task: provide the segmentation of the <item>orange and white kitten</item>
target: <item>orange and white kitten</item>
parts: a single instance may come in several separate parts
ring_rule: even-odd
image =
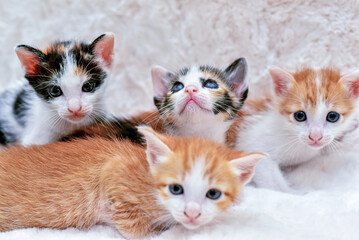
[[[220,212],[225,210],[234,203],[243,186],[251,179],[256,163],[266,155],[259,153],[246,154],[210,141],[197,138],[175,138],[158,134],[148,127],[140,127],[139,130],[145,137],[147,145],[146,149],[126,140],[117,142],[99,138],[84,139],[70,142],[61,142],[40,146],[9,148],[0,154],[0,231],[8,231],[14,229],[34,227],[64,229],[69,227],[88,228],[96,224],[106,224],[113,225],[127,238],[137,238],[166,229],[177,222],[190,229],[196,228],[208,223]]]
[[[236,128],[231,130],[239,132],[235,142],[235,148],[247,151],[262,151],[269,154],[268,158],[262,160],[258,165],[253,181],[258,186],[283,191],[292,191],[284,177],[281,168],[295,165],[319,158],[329,158],[345,147],[352,146],[354,136],[358,135],[358,118],[356,108],[359,91],[359,72],[350,73],[342,76],[339,71],[331,68],[326,68],[315,70],[308,68],[304,68],[294,73],[291,73],[277,67],[273,67],[269,70],[273,82],[274,90],[272,96],[262,99],[248,99]],[[311,182],[310,176],[301,176]]]

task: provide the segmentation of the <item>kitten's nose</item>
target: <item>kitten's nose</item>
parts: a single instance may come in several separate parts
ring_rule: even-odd
[[[315,128],[311,130],[309,135],[308,136],[308,137],[311,141],[318,142],[323,138],[323,136],[322,132],[320,128]]]
[[[201,212],[200,205],[194,202],[189,202],[186,207],[184,213],[185,216],[191,220],[194,220],[201,216]]]
[[[68,102],[68,110],[70,113],[77,114],[81,111],[82,107],[80,101],[77,99],[70,99]]]
[[[191,95],[199,90],[198,89],[195,85],[189,85],[185,88],[185,92],[186,92]]]

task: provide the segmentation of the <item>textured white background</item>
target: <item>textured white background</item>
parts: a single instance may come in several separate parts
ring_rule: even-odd
[[[331,64],[341,67],[344,73],[359,67],[357,63],[359,56],[359,3],[355,1],[274,1],[203,1],[193,0],[173,1],[127,0],[86,1],[82,0],[71,1],[39,0],[13,1],[0,0],[0,91],[20,80],[23,73],[14,51],[15,45],[22,44],[43,47],[53,40],[74,38],[91,41],[104,32],[110,31],[116,33],[115,56],[115,63],[108,94],[108,104],[113,113],[124,115],[132,115],[138,111],[152,108],[152,89],[149,71],[152,65],[159,64],[172,70],[194,63],[211,64],[221,67],[225,67],[237,58],[243,56],[247,58],[249,67],[248,79],[253,82],[260,81],[264,87],[268,78],[267,69],[268,65],[278,65],[293,71],[300,63],[318,67]],[[260,189],[248,189],[244,204],[232,211],[232,216],[218,224],[193,232],[186,232],[180,227],[167,232],[160,237],[164,239],[178,239],[182,232],[186,235],[182,238],[201,239],[298,239],[311,237],[315,239],[358,239],[359,231],[354,226],[359,224],[359,199],[357,191],[320,191],[301,196],[293,196]],[[60,231],[31,229],[0,233],[0,239],[112,239],[120,237],[109,228],[97,227],[88,232],[73,230]]]

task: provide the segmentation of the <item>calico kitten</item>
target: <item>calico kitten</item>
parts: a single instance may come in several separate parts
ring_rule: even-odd
[[[237,128],[231,129],[238,134],[235,144],[236,149],[263,151],[268,153],[270,157],[262,160],[258,167],[253,180],[260,187],[266,187],[283,191],[292,191],[283,176],[280,167],[286,167],[295,165],[321,157],[329,157],[345,146],[352,146],[354,139],[350,136],[356,135],[355,131],[358,127],[358,117],[355,109],[359,94],[359,71],[342,76],[337,69],[327,68],[316,70],[309,68],[304,68],[294,73],[290,73],[277,67],[271,67],[270,72],[274,88],[273,95],[264,99],[249,99],[237,124]]]
[[[27,82],[22,87],[5,91],[0,97],[0,144],[7,145],[19,141],[22,145],[45,144],[58,140],[62,137],[80,128],[93,122],[97,119],[105,117],[104,106],[104,93],[106,81],[112,61],[112,57],[114,42],[114,36],[111,32],[98,37],[90,44],[73,41],[56,42],[42,51],[26,45],[20,45],[16,47],[16,53],[22,65],[25,69]]]
[[[190,229],[197,228],[208,223],[234,203],[243,186],[251,179],[256,163],[266,155],[259,153],[245,154],[211,141],[197,138],[177,138],[159,135],[147,127],[141,127],[139,131],[145,136],[147,145],[146,149],[127,140],[121,141],[110,141],[103,138],[95,138],[83,139],[70,142],[59,142],[43,146],[9,148],[0,153],[0,231],[8,231],[14,229],[33,227],[40,227],[64,229],[69,227],[88,228],[96,224],[107,224],[115,226],[125,237],[134,238],[144,237],[152,232],[164,230],[177,222]]]
[[[137,125],[145,124],[149,125],[157,131],[164,133],[168,133],[179,136],[195,136],[202,137],[223,143],[225,142],[226,132],[234,121],[247,96],[248,90],[246,78],[247,68],[247,64],[245,58],[239,58],[230,65],[224,71],[210,66],[195,66],[188,68],[184,68],[177,72],[173,73],[159,66],[152,68],[151,72],[154,91],[154,102],[159,111],[143,113],[131,119],[132,124]],[[99,135],[107,137],[111,136],[119,138],[129,137],[121,130],[130,123],[121,119],[117,119],[100,125],[96,123],[82,131],[75,134],[76,137],[87,135]],[[138,137],[133,139],[138,142]],[[133,136],[139,136],[135,132]]]

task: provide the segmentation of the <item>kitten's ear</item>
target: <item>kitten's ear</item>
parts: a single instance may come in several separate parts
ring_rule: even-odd
[[[243,100],[241,101],[244,101],[247,96],[248,90],[248,85],[246,80],[247,70],[247,63],[245,58],[240,58],[236,60],[231,64],[231,65],[226,68],[225,73],[227,76],[231,85],[233,86],[237,97]]]
[[[93,53],[97,58],[102,59],[106,67],[110,67],[112,63],[113,59],[112,58],[114,47],[114,34],[112,33],[106,33],[104,34],[103,34],[97,38],[90,44],[90,48],[92,49]]]
[[[154,93],[155,97],[163,97],[166,95],[167,91],[167,87],[168,81],[173,75],[173,73],[172,73],[166,69],[160,66],[153,66],[151,69],[151,76],[153,85]]]
[[[25,69],[27,75],[36,75],[36,69],[39,64],[45,56],[44,53],[37,49],[26,45],[18,45],[15,49],[15,51],[22,65]]]
[[[144,135],[146,142],[146,150],[147,160],[149,163],[151,167],[157,164],[167,160],[167,158],[172,152],[168,146],[163,141],[160,134],[156,133],[152,128],[148,127],[141,126],[137,129]]]
[[[262,159],[268,156],[267,154],[261,153],[250,153],[246,155],[236,159],[230,160],[230,164],[233,168],[237,176],[239,177],[240,183],[244,185],[250,181],[254,173],[254,170],[257,163]]]
[[[295,80],[292,75],[288,72],[280,68],[275,66],[271,66],[269,69],[269,72],[270,74],[275,87],[275,91],[276,95],[281,96],[285,94],[288,90],[290,86]]]
[[[359,70],[356,71],[348,74],[347,74],[341,77],[339,81],[343,83],[345,87],[346,87],[353,97],[359,97]]]

